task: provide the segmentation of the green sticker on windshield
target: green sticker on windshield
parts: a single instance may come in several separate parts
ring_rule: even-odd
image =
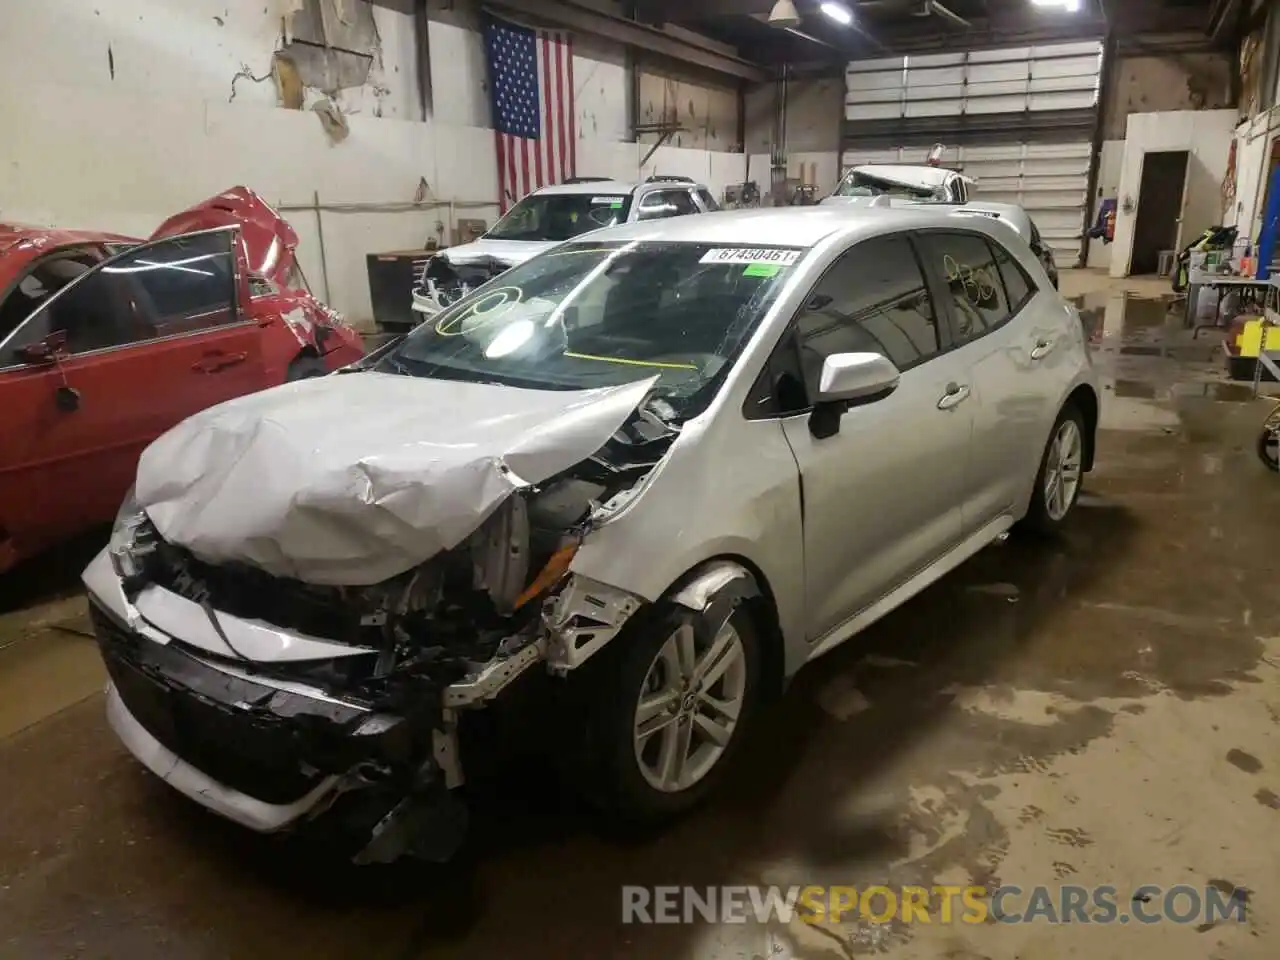
[[[623,200],[619,198],[614,200],[609,204],[610,208],[615,209],[620,209],[623,205]]]
[[[751,263],[746,266],[743,271],[743,276],[754,277],[771,277],[776,275],[781,269],[780,265],[772,263]]]

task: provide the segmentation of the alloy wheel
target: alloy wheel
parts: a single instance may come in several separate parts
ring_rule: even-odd
[[[1046,513],[1055,523],[1064,519],[1074,502],[1081,480],[1083,446],[1081,433],[1077,424],[1073,419],[1063,419],[1051,442],[1044,473],[1044,501]]]
[[[747,658],[743,640],[729,619],[709,641],[699,641],[691,625],[681,625],[660,648],[646,674],[634,711],[633,742],[638,767],[646,782],[656,790],[667,793],[683,792],[701,781],[720,760],[734,735],[747,694]]]

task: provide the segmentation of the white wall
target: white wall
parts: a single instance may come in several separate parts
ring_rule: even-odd
[[[1235,201],[1227,216],[1227,221],[1256,241],[1262,223],[1263,211],[1261,207],[1266,191],[1266,179],[1273,143],[1280,131],[1280,106],[1259,114],[1255,118],[1240,125],[1236,130],[1237,154],[1237,176]]]
[[[1115,278],[1129,275],[1143,160],[1145,152],[1187,150],[1189,154],[1187,183],[1182,216],[1181,243],[1197,235],[1210,226],[1223,222],[1221,187],[1226,171],[1231,141],[1237,121],[1236,110],[1204,110],[1129,114],[1127,123],[1125,146],[1119,183],[1117,219],[1109,273]],[[1126,200],[1131,204],[1132,210],[1125,212]]]
[[[1095,194],[1091,204],[1089,221],[1087,229],[1091,229],[1096,221],[1100,200],[1118,196],[1124,154],[1125,140],[1105,140],[1102,145],[1102,149],[1098,160],[1098,170]],[[1087,266],[1091,268],[1108,269],[1111,263],[1113,244],[1104,243],[1103,239],[1090,239]]]
[[[312,111],[279,108],[274,80],[236,80],[237,72],[267,77],[291,0],[45,0],[5,3],[0,39],[0,81],[22,94],[0,99],[0,220],[105,229],[145,237],[165,217],[234,184],[246,184],[283,207],[320,202],[361,206],[322,214],[330,303],[359,323],[371,318],[365,261],[366,253],[421,247],[428,239],[447,238],[458,217],[496,218],[497,177],[481,40],[459,1],[429,23],[432,116],[422,121],[412,16],[374,7],[381,49],[366,84],[337,92],[351,130],[345,141],[332,145]],[[574,38],[579,172],[634,180],[639,174],[640,146],[629,141],[627,74],[622,48],[584,38]],[[661,148],[645,169],[689,173],[707,181],[715,192],[745,176],[745,156]],[[316,212],[286,210],[301,238],[300,257],[314,289],[324,294]],[[433,203],[405,209],[424,179]],[[394,212],[367,209],[372,204],[399,204]]]

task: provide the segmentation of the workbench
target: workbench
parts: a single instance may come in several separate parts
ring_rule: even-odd
[[[1218,274],[1201,270],[1191,270],[1188,274],[1187,296],[1184,317],[1187,326],[1193,326],[1193,339],[1198,337],[1200,331],[1206,329],[1216,330],[1222,329],[1221,318],[1222,303],[1225,292],[1233,288],[1248,288],[1262,291],[1262,310],[1280,307],[1280,275],[1263,280],[1255,278]],[[1209,324],[1195,324],[1196,310],[1199,292],[1203,286],[1218,291],[1219,299],[1215,309],[1214,323]]]

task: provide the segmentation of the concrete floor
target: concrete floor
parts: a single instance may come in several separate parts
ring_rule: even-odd
[[[1280,904],[1280,573],[1280,481],[1253,458],[1252,440],[1268,406],[1219,381],[1220,359],[1165,324],[1164,285],[1077,272],[1063,278],[1099,338],[1098,359],[1107,380],[1098,468],[1067,538],[1055,546],[1013,540],[991,548],[850,644],[805,670],[775,709],[728,790],[695,816],[648,840],[611,840],[564,789],[535,769],[477,788],[475,842],[466,859],[446,869],[403,868],[359,871],[336,866],[293,844],[261,840],[208,817],[147,774],[114,742],[103,721],[102,675],[70,573],[82,559],[73,548],[0,583],[0,639],[0,952],[8,960],[60,957],[296,958],[568,957],[835,958],[877,953],[892,958],[1159,958],[1275,957],[1280,938],[1272,913]],[[621,884],[968,884],[1247,887],[1250,922],[1213,926],[948,925],[620,926]]]

